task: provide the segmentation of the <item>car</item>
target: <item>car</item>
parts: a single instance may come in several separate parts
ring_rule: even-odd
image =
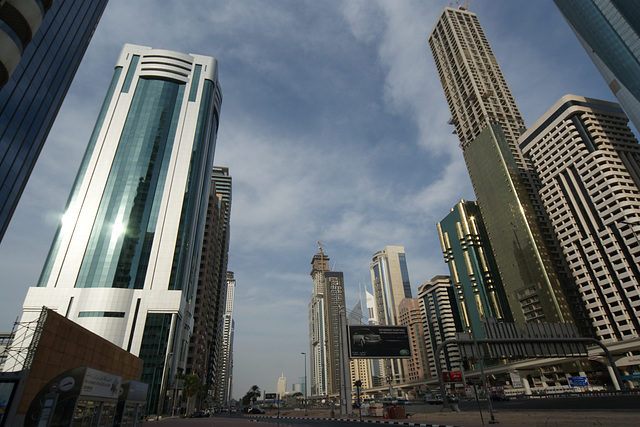
[[[257,407],[250,407],[252,408],[248,408],[247,413],[252,414],[263,414],[267,413],[262,409]]]
[[[397,401],[397,405],[399,405],[406,406],[411,404],[411,403],[408,399],[400,398]]]
[[[431,394],[426,396],[425,397],[425,403],[427,403],[431,405],[438,404],[443,404],[442,396],[439,394]]]
[[[502,395],[496,394],[492,394],[490,395],[491,401],[494,401],[499,402],[504,401],[509,401],[510,399],[510,397]]]
[[[353,345],[357,346],[362,347],[380,344],[382,340],[380,335],[367,328],[362,328],[355,331],[352,336],[352,341]]]

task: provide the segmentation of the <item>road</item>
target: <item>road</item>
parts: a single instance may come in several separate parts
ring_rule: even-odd
[[[494,415],[501,426],[575,426],[596,425],[626,426],[637,427],[640,414],[640,396],[624,396],[576,397],[564,397],[537,399],[515,399],[508,402],[493,402]],[[320,412],[310,411],[310,416],[320,419],[304,418],[301,411],[284,412],[278,420],[274,411],[266,416],[251,416],[243,414],[219,414],[210,418],[181,419],[177,418],[144,423],[145,427],[248,427],[271,426],[314,427],[328,426],[335,427],[353,427],[360,423],[329,418],[328,411]],[[411,405],[406,407],[406,412],[412,414],[411,419],[391,420],[367,419],[376,423],[387,422],[413,425],[479,426],[489,424],[490,417],[486,401],[480,403],[481,411],[475,401],[466,401],[459,404],[461,412],[442,412],[440,405]],[[357,412],[352,418],[357,418]],[[367,423],[362,425],[376,425]]]

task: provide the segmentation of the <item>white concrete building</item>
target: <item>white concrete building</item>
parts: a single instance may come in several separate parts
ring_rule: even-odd
[[[640,146],[628,127],[628,118],[617,104],[571,95],[562,98],[537,121],[519,140],[524,154],[530,157],[542,181],[541,194],[542,200],[587,310],[595,335],[603,341],[627,339],[640,336]]]

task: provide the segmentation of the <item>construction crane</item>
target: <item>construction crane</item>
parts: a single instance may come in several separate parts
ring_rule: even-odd
[[[467,4],[463,7],[458,1],[456,1],[456,5],[457,3],[459,11],[460,10],[465,10],[465,11],[469,9],[469,4],[470,0],[467,0],[466,3]]]

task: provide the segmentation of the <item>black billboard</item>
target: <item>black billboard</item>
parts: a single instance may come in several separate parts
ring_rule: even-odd
[[[407,326],[365,325],[348,325],[349,337],[350,358],[411,358],[411,349]]]

